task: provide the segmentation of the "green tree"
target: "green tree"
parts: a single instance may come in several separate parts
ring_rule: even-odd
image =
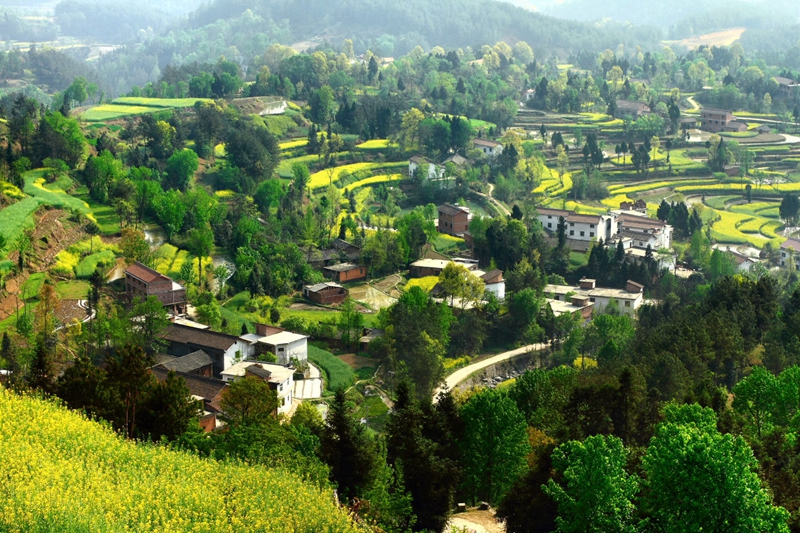
[[[224,392],[220,403],[222,411],[221,418],[232,427],[236,427],[269,424],[277,415],[278,401],[277,392],[270,388],[269,383],[254,375],[247,375],[243,378],[238,379],[229,385]]]
[[[154,206],[156,214],[162,225],[166,234],[167,240],[170,241],[175,235],[179,233],[183,226],[186,213],[186,205],[184,204],[182,194],[175,190],[171,190],[161,194],[155,199]]]
[[[490,388],[472,396],[462,408],[464,427],[461,447],[465,468],[465,488],[472,502],[483,500],[493,503],[499,502],[508,490],[527,469],[526,457],[530,450],[525,419],[514,402],[506,394]]]
[[[177,151],[170,156],[166,164],[166,178],[164,184],[166,188],[172,188],[184,191],[187,189],[199,167],[199,158],[195,151],[189,149],[185,149],[180,151]]]
[[[171,371],[165,380],[152,382],[147,391],[146,398],[141,407],[139,417],[138,430],[139,436],[146,436],[157,442],[163,438],[173,441],[188,430],[192,421],[196,419],[202,411],[202,402],[192,398],[190,391],[184,378]]]
[[[149,296],[146,300],[134,299],[128,318],[131,330],[131,341],[147,353],[154,354],[166,348],[166,342],[163,338],[164,333],[170,324],[166,308],[156,296]]]
[[[331,480],[337,484],[340,498],[345,501],[364,494],[374,483],[378,457],[375,448],[375,443],[367,433],[366,428],[352,414],[350,404],[346,398],[344,390],[340,389],[336,392],[327,417],[327,424],[323,431],[321,441],[321,456],[331,470]]]
[[[633,533],[637,531],[635,524],[635,508],[632,501],[638,491],[638,482],[635,476],[629,476],[625,470],[627,453],[620,438],[612,436],[595,435],[587,438],[584,442],[570,441],[556,448],[553,452],[552,461],[554,470],[558,473],[559,483],[551,478],[545,490],[558,505],[558,517],[556,521],[560,533],[595,533]]]
[[[797,222],[798,216],[800,213],[800,200],[797,195],[791,194],[785,194],[779,207],[779,213],[781,218],[789,223],[794,226]]]
[[[348,297],[341,305],[340,312],[336,320],[337,325],[343,345],[348,348],[353,349],[357,346],[363,331],[364,323],[364,317],[357,309],[354,300]]]
[[[214,239],[213,234],[210,228],[205,227],[203,228],[194,228],[187,233],[189,243],[189,247],[192,252],[198,259],[198,281],[201,288],[204,286],[206,279],[203,273],[203,258],[209,256],[214,244]]]
[[[769,493],[763,488],[756,472],[758,465],[752,451],[743,438],[718,432],[716,425],[716,417],[713,410],[695,405],[668,405],[665,409],[665,419],[657,428],[642,463],[647,482],[646,505],[652,510],[651,521],[656,530],[672,533],[687,533],[701,531],[723,531],[733,533],[764,531],[788,533],[786,509],[772,505]]]
[[[107,358],[105,368],[109,386],[119,400],[119,411],[112,415],[115,426],[123,430],[127,438],[134,438],[138,429],[136,416],[140,416],[139,409],[145,399],[148,388],[155,379],[148,369],[154,365],[154,360],[139,346],[129,344],[119,348],[114,355]]]
[[[734,397],[733,407],[739,413],[744,414],[755,429],[758,439],[762,438],[763,433],[771,427],[772,418],[781,400],[781,382],[770,372],[762,366],[757,366],[752,369],[751,374],[738,383],[733,389]]]
[[[310,118],[313,123],[324,126],[330,123],[336,114],[337,107],[334,93],[330,86],[325,85],[313,92],[309,103],[310,107]]]
[[[55,393],[56,371],[53,355],[44,339],[41,339],[36,343],[27,378],[27,382],[30,387],[47,394]]]

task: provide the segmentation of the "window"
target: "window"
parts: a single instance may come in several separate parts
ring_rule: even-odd
[[[595,298],[590,298],[590,302],[594,303],[595,302]]]
[[[548,228],[552,228],[552,223],[548,223],[547,226]]]
[[[595,225],[594,224],[590,224],[590,229],[594,229]]]
[[[594,232],[590,232],[590,237],[594,237],[595,235],[595,233]]]
[[[547,218],[549,219],[552,219],[552,216],[550,215],[549,214]]]
[[[580,236],[583,237],[585,236],[585,232],[584,231],[580,231]]]
[[[574,236],[574,230],[571,230],[570,232],[570,236]]]
[[[630,307],[630,301],[625,301],[624,305],[626,306],[624,307]]]
[[[575,224],[572,222],[570,222],[570,226],[573,227],[574,227]]]

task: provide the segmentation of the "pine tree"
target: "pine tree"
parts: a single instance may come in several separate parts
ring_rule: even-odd
[[[54,392],[55,386],[55,367],[52,355],[49,350],[44,340],[40,340],[35,347],[34,354],[27,380],[30,387],[41,391],[47,394]]]

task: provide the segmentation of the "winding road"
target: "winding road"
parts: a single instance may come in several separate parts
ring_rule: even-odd
[[[445,379],[445,385],[437,389],[434,393],[434,399],[446,388],[452,390],[460,383],[467,379],[471,374],[488,367],[506,361],[527,353],[545,349],[549,345],[541,343],[521,347],[516,349],[501,353],[457,370]]]
[[[490,191],[486,194],[480,192],[474,191],[477,195],[485,197],[488,201],[496,207],[503,213],[508,216],[512,215],[511,214],[510,210],[503,204],[492,196],[492,193],[494,188],[494,184],[488,184],[488,189]]]

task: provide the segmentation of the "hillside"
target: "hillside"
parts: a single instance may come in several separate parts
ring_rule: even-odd
[[[0,388],[0,447],[3,451],[4,482],[0,484],[0,530],[10,532],[48,531],[66,533],[81,531],[106,532],[126,531],[183,532],[267,531],[272,532],[356,532],[355,528],[345,513],[334,507],[332,495],[323,493],[286,472],[203,460],[160,447],[137,445],[123,440],[105,427],[49,402],[17,395]]]
[[[657,48],[657,35],[646,29],[607,25],[597,27],[549,17],[503,2],[475,0],[415,0],[394,3],[377,0],[311,0],[302,3],[286,0],[217,0],[195,11],[184,24],[168,30],[138,46],[131,46],[103,57],[98,66],[109,86],[122,92],[132,85],[141,85],[154,79],[169,63],[216,62],[221,55],[244,64],[261,55],[271,43],[291,44],[313,40],[317,42],[325,40],[338,47],[344,38],[353,39],[356,54],[371,49],[382,56],[399,57],[419,45],[427,51],[434,46],[449,48],[474,47],[503,40],[513,43],[521,39],[531,44],[539,59],[545,60],[555,53],[561,56],[581,50],[614,49],[621,43],[628,47]]]

